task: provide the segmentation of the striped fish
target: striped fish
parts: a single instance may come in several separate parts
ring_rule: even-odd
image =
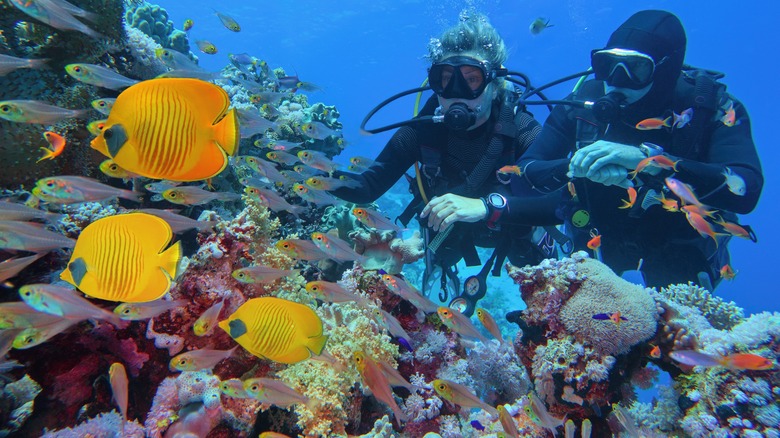
[[[228,155],[232,155],[238,150],[239,134],[238,121],[234,110],[229,110],[230,100],[228,94],[220,87],[198,79],[176,78],[163,78],[144,81],[130,87],[119,95],[99,136],[92,141],[91,146],[114,161],[122,168],[145,177],[178,181],[196,181],[210,178],[220,173],[228,164]]]
[[[292,364],[308,359],[313,354],[317,355],[321,354],[328,337],[323,334],[323,324],[318,315],[309,307],[295,302],[273,297],[252,298],[242,305],[227,319],[219,322],[219,326],[251,354],[278,362]]]
[[[171,228],[162,218],[143,213],[131,213],[102,218],[88,225],[82,232],[77,241],[66,269],[61,273],[60,278],[76,287],[88,296],[110,301],[133,302],[146,302],[159,299],[170,289],[181,255],[180,241],[166,249],[173,235]]]

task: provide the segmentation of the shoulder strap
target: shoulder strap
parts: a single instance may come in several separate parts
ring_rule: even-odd
[[[694,108],[694,114],[691,123],[691,136],[682,140],[688,144],[687,150],[693,154],[692,156],[697,159],[702,157],[706,151],[704,149],[706,143],[705,135],[710,124],[719,108],[721,98],[727,87],[717,80],[725,76],[721,73],[684,66],[688,68],[683,72],[679,86],[684,88],[678,91],[688,103],[684,107]]]

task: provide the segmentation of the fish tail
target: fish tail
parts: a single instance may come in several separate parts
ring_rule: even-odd
[[[239,127],[239,123],[235,109],[231,109],[222,120],[221,120],[214,126],[215,134],[215,140],[219,145],[227,154],[232,156],[237,152],[240,136]]]
[[[328,335],[322,335],[310,338],[309,342],[307,344],[307,348],[316,355],[322,354],[322,352],[328,339]]]
[[[673,113],[673,116],[670,116],[663,120],[663,126],[668,127],[672,127],[672,120],[675,120],[677,115]]]
[[[29,67],[34,69],[38,69],[46,67],[46,62],[50,61],[49,60],[48,58],[44,58],[42,59],[30,59],[29,62]]]
[[[182,256],[181,241],[177,241],[176,243],[160,254],[161,260],[161,267],[173,280],[177,275],[178,262]]]
[[[43,160],[48,159],[50,160],[54,158],[54,152],[47,148],[41,147],[40,150],[44,152],[44,155],[39,159],[35,162],[37,163]]]
[[[119,197],[125,199],[132,201],[139,202],[141,202],[141,196],[144,194],[139,192],[128,190],[120,190]]]

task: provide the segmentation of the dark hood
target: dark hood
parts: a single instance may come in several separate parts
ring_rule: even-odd
[[[670,105],[678,78],[680,74],[684,60],[687,41],[686,34],[681,22],[675,15],[665,11],[653,10],[646,10],[635,13],[616,30],[612,34],[607,44],[606,49],[619,48],[639,51],[652,57],[657,64],[651,89],[647,95],[639,101],[631,105],[631,112],[650,113],[666,108]]]

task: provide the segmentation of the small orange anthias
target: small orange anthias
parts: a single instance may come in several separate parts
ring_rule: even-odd
[[[719,271],[722,278],[726,280],[730,280],[734,279],[736,275],[736,271],[734,271],[732,267],[728,264],[725,264]]]
[[[49,144],[51,148],[46,148],[42,147],[40,148],[45,154],[36,162],[39,162],[46,159],[51,160],[55,158],[61,154],[64,150],[66,145],[66,141],[64,137],[52,131],[46,131],[42,134]]]

